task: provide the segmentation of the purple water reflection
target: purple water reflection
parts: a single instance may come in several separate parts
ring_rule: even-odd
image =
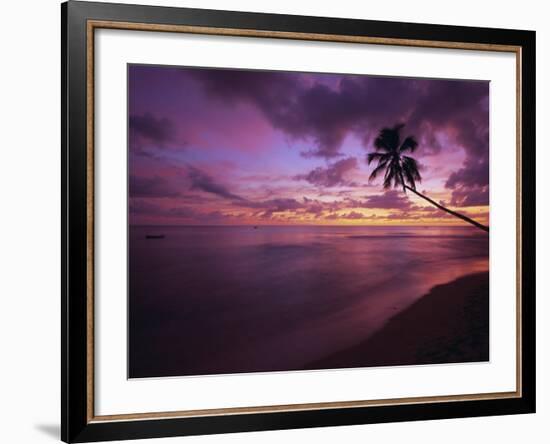
[[[129,332],[130,344],[129,377],[148,377],[270,371],[299,370],[306,364],[363,341],[393,315],[407,307],[435,286],[473,272],[488,270],[489,237],[475,228],[463,227],[320,227],[303,226],[283,227],[188,226],[158,227],[132,226],[129,233]],[[165,234],[164,239],[146,239],[146,234]]]

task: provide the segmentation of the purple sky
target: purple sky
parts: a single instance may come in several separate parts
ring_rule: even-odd
[[[462,224],[418,197],[406,195],[399,189],[384,191],[379,180],[369,182],[368,177],[374,166],[366,164],[366,154],[373,149],[372,143],[380,129],[404,122],[403,136],[414,135],[420,144],[414,156],[421,165],[422,182],[416,186],[430,197],[475,218],[483,223],[488,223],[489,145],[489,82],[398,78],[349,75],[189,68],[129,65],[130,224]]]

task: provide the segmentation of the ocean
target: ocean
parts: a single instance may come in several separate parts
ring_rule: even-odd
[[[131,226],[129,230],[129,376],[133,378],[300,370],[309,363],[359,343],[381,328],[390,318],[408,307],[435,286],[468,274],[489,270],[489,236],[476,228],[460,227],[258,226]],[[147,235],[165,235],[159,239],[146,239]]]

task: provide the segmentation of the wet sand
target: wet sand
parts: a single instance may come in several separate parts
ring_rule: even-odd
[[[321,369],[401,365],[410,365],[489,361],[489,272],[483,272],[465,276],[446,284],[436,286],[427,294],[402,312],[394,316],[379,330],[360,344],[333,354],[309,364],[305,369]]]

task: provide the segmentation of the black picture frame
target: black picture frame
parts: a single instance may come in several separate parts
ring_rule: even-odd
[[[535,412],[535,113],[535,32],[528,31],[359,20],[162,7],[70,1],[61,5],[62,102],[62,173],[61,177],[62,199],[62,314],[61,437],[64,442],[82,442],[299,428],[498,415],[505,415]],[[87,83],[87,24],[90,20],[251,30],[341,36],[366,36],[375,38],[517,46],[521,51],[521,124],[520,128],[521,152],[521,295],[521,395],[513,398],[468,400],[331,408],[315,410],[242,413],[227,415],[98,421],[90,417],[89,377],[88,343],[94,327],[90,325],[88,298],[89,272],[88,221],[89,217],[87,172],[89,167],[87,155],[88,134]]]

